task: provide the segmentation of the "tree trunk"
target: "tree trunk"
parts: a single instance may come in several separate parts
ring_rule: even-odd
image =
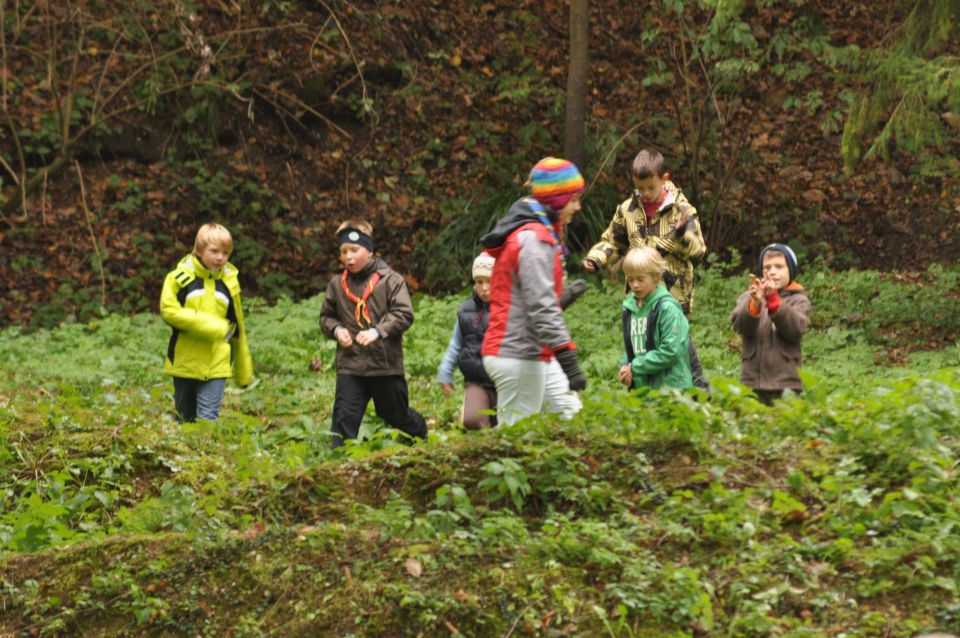
[[[569,68],[566,95],[566,106],[564,156],[583,170],[585,158],[584,140],[585,132],[587,82],[589,69],[589,0],[570,0],[569,33]]]

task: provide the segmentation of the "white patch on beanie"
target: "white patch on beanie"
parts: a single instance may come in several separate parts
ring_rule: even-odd
[[[483,252],[475,258],[472,267],[472,275],[473,279],[480,277],[491,277],[495,261],[494,257],[487,253]]]

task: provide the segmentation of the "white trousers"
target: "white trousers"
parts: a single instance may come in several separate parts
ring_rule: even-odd
[[[559,363],[554,359],[549,362],[493,356],[483,356],[484,367],[497,389],[497,417],[499,425],[510,425],[527,416],[545,411],[559,414],[562,418],[571,419],[582,407],[582,403],[578,395],[570,390],[568,381]]]

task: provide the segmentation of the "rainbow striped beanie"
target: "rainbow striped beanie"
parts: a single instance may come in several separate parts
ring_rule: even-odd
[[[547,157],[540,160],[532,169],[529,178],[529,182],[532,196],[541,203],[557,211],[561,210],[576,194],[581,193],[585,190],[585,181],[576,166],[570,161],[553,157]]]

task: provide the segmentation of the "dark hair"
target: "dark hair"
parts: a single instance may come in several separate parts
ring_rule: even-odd
[[[664,159],[661,153],[654,150],[642,149],[635,157],[631,165],[631,175],[639,179],[644,179],[655,176],[660,178],[663,174],[663,169]]]

